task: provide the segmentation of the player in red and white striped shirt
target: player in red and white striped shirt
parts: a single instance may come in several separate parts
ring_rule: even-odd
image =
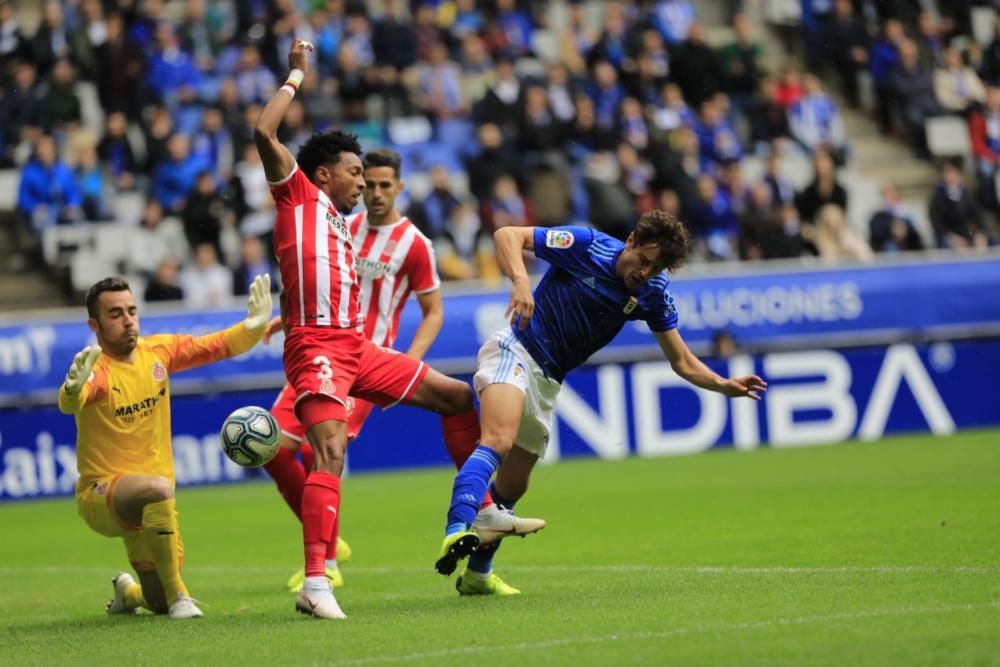
[[[277,130],[308,68],[309,43],[295,39],[289,56],[290,78],[268,102],[254,128],[254,137],[276,205],[275,246],[285,292],[284,323],[288,328],[284,346],[285,374],[295,394],[295,412],[316,455],[305,483],[300,506],[305,556],[305,583],[296,600],[297,611],[323,618],[344,618],[326,576],[326,560],[337,539],[340,499],[340,481],[348,438],[346,406],[351,395],[387,407],[402,402],[441,413],[446,444],[453,458],[470,455],[479,439],[478,419],[469,385],[436,372],[417,359],[374,344],[364,336],[354,242],[342,214],[355,206],[365,187],[357,137],[336,130],[315,135],[302,146],[296,159],[277,139]]]
[[[401,158],[395,151],[384,149],[367,153],[363,161],[366,186],[364,197],[367,209],[351,217],[348,222],[356,253],[356,271],[361,287],[361,312],[365,314],[364,335],[378,345],[392,347],[397,337],[399,318],[411,293],[415,293],[422,312],[422,320],[405,354],[420,360],[438,335],[443,319],[443,307],[439,289],[440,284],[431,243],[408,218],[401,215],[395,207],[395,200],[403,186],[400,176]],[[264,466],[293,512],[301,518],[301,501],[307,471],[312,468],[313,453],[294,409],[296,393],[287,383],[276,399],[271,411],[282,430],[282,448],[277,457]],[[373,406],[370,402],[349,397],[347,403],[347,423],[349,441],[357,437]],[[332,553],[328,553],[327,576],[333,586],[343,584],[343,575],[334,565],[338,552],[342,563],[350,549],[343,540],[331,543]],[[289,578],[288,589],[296,593],[303,587],[304,569]],[[274,318],[269,328],[268,338],[282,329],[282,318]]]

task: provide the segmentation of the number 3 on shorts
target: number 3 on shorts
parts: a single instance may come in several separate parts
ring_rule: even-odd
[[[323,380],[330,380],[333,376],[333,371],[328,357],[320,354],[313,359],[312,364],[319,367],[319,369],[316,374],[318,379]]]

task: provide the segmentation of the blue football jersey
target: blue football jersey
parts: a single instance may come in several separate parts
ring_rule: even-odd
[[[615,271],[615,264],[625,246],[623,242],[600,232],[584,227],[536,228],[534,232],[534,252],[537,257],[549,263],[550,267],[534,291],[535,309],[533,317],[525,329],[515,331],[517,337],[549,378],[561,382],[569,371],[579,366],[616,336],[628,320],[644,320],[655,333],[676,328],[678,319],[674,302],[668,290],[669,279],[665,272],[653,278],[632,293]]]

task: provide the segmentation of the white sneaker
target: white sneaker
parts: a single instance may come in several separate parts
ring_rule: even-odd
[[[323,619],[347,619],[346,614],[341,610],[331,589],[311,589],[303,588],[297,595],[295,606],[297,612]]]
[[[178,593],[176,600],[169,606],[169,616],[173,619],[183,619],[198,618],[204,616],[202,611],[197,605],[197,601],[190,597],[186,596],[182,593]]]
[[[133,614],[137,609],[128,606],[125,597],[125,593],[128,587],[136,582],[130,574],[121,571],[117,576],[112,579],[114,593],[114,597],[107,603],[106,610],[107,614],[111,615],[124,614]]]
[[[521,517],[515,516],[512,510],[501,509],[494,504],[479,511],[470,529],[480,537],[480,545],[493,543],[505,537],[514,536],[522,537],[539,531],[545,527],[546,523],[543,519]]]

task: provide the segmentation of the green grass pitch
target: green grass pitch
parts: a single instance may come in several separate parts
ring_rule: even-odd
[[[432,568],[440,541],[452,473],[444,470],[354,476],[346,479],[342,530],[355,551],[338,597],[350,618],[344,622],[322,622],[297,615],[282,582],[300,563],[299,530],[269,482],[180,491],[178,504],[187,551],[186,581],[207,612],[201,620],[179,622],[147,615],[108,618],[103,610],[114,572],[126,566],[121,543],[88,532],[70,499],[0,506],[0,665],[452,665],[456,664],[579,665],[1000,665],[1000,432],[979,431],[946,438],[914,437],[822,448],[715,452],[684,458],[570,461],[539,469],[519,512],[546,517],[550,526],[538,536],[507,541],[498,557],[497,572],[524,592],[519,598],[461,598]]]

